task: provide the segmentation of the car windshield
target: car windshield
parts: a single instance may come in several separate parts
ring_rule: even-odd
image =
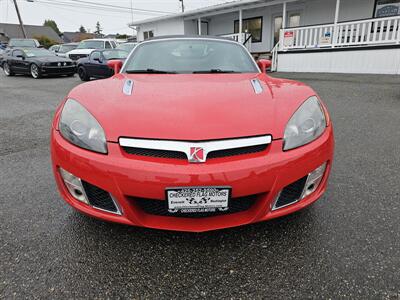
[[[138,44],[134,43],[123,43],[125,44],[121,44],[117,46],[117,50],[118,49],[124,50],[129,52]]]
[[[44,49],[31,49],[27,50],[23,50],[27,57],[43,57],[50,56],[54,56],[56,55],[52,52],[48,50]]]
[[[37,47],[37,46],[34,40],[24,39],[11,39],[10,43],[9,44],[10,47]]]
[[[103,55],[107,60],[116,59],[124,59],[128,56],[128,52],[121,50],[106,50],[108,51],[103,51]]]
[[[104,47],[104,42],[102,41],[87,40],[85,41],[81,41],[78,46],[77,49],[103,49]]]
[[[61,45],[59,51],[59,53],[65,53],[75,49],[76,47],[77,49],[77,45]]]
[[[137,46],[122,71],[128,73],[257,73],[258,71],[254,61],[247,51],[240,45],[236,43],[228,41],[207,39],[172,39],[146,42]]]

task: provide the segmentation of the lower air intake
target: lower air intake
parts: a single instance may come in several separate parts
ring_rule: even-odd
[[[273,210],[281,208],[297,202],[299,201],[302,195],[307,179],[308,176],[306,176],[302,178],[285,187],[281,192],[273,207]]]
[[[132,197],[128,197],[135,205],[137,207],[142,210],[146,213],[151,215],[164,216],[174,217],[195,218],[202,218],[223,215],[237,213],[249,210],[252,206],[256,203],[258,195],[252,195],[238,198],[234,198],[229,201],[229,210],[225,211],[207,212],[185,213],[172,213],[168,211],[167,201],[161,200],[149,199]]]
[[[119,214],[120,212],[116,204],[111,196],[107,191],[103,190],[98,187],[84,181],[82,181],[82,184],[89,202],[93,207],[113,213]]]

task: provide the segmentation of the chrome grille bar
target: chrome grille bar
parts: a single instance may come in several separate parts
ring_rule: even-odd
[[[197,162],[205,162],[209,152],[224,150],[240,148],[261,145],[267,145],[272,142],[272,138],[269,134],[264,136],[252,137],[244,138],[198,142],[192,142],[168,140],[136,139],[138,138],[120,138],[119,141],[120,146],[130,148],[135,148],[170,151],[173,151],[185,153],[189,161],[195,162],[197,161],[193,161],[193,149],[201,148],[204,152],[203,159]]]

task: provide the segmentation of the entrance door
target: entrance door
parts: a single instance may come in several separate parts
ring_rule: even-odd
[[[283,21],[283,17],[281,16],[276,16],[275,18],[274,16],[273,31],[273,35],[274,41],[273,45],[275,46],[279,41],[280,29],[282,29]],[[293,27],[297,27],[300,26],[300,13],[296,12],[294,12],[288,14],[288,20],[287,24],[289,28]]]
[[[201,35],[206,35],[210,34],[208,32],[208,22],[206,21],[201,21]]]
[[[277,16],[274,18],[273,31],[273,46],[275,46],[279,41],[280,29],[282,29],[283,21],[283,20],[282,16]]]

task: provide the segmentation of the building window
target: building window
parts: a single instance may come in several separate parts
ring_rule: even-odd
[[[151,29],[150,31],[145,31],[143,32],[144,40],[146,40],[150,38],[154,37],[154,33]]]
[[[298,13],[294,13],[289,15],[289,27],[293,28],[294,27],[299,27],[300,25],[300,14]]]
[[[276,45],[278,43],[280,36],[280,31],[282,28],[283,23],[283,19],[282,16],[278,16],[274,18],[274,40],[273,45]]]
[[[376,0],[375,3],[374,17],[378,18],[381,17],[387,17],[396,16],[400,15],[400,0]]]
[[[262,42],[262,30],[263,18],[261,17],[256,17],[254,18],[243,19],[242,22],[243,26],[242,28],[242,32],[247,32],[251,34],[252,36],[252,41],[253,43]],[[235,20],[234,23],[234,33],[239,33],[239,20]]]

